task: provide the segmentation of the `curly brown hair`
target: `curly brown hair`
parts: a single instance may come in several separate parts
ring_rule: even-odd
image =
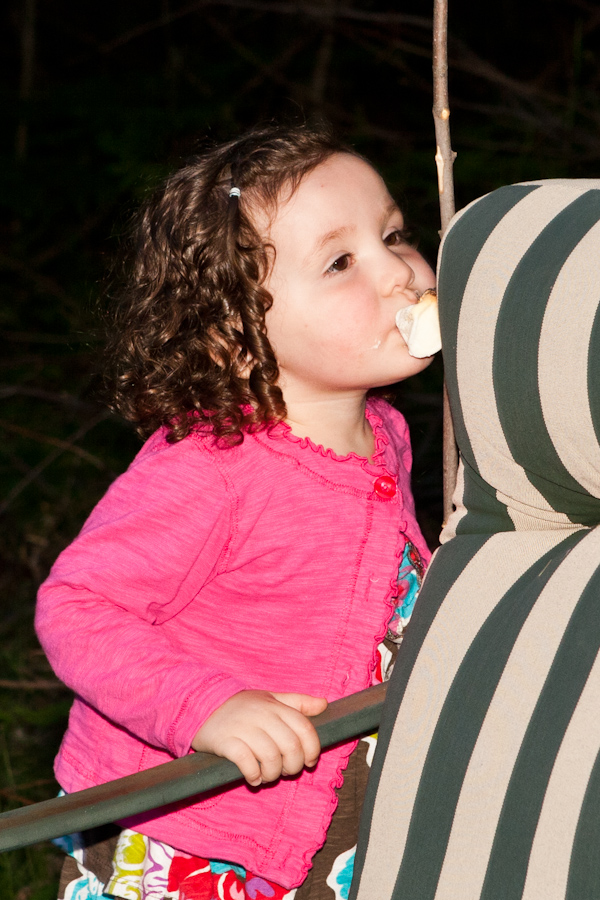
[[[252,209],[274,212],[283,186],[293,192],[304,176],[335,153],[357,153],[341,143],[327,130],[303,126],[258,128],[193,158],[171,176],[139,212],[126,264],[127,275],[112,328],[109,349],[113,405],[145,437],[160,426],[167,426],[169,441],[179,441],[198,425],[209,426],[221,443],[232,445],[242,442],[245,430],[257,430],[285,418],[286,408],[278,382],[278,364],[266,333],[265,315],[274,300],[263,284],[269,268],[269,248],[252,222]],[[231,186],[240,188],[240,197],[230,195]]]

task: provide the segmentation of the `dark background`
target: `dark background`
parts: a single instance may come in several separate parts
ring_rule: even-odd
[[[223,140],[258,122],[327,119],[381,170],[401,204],[424,254],[435,264],[439,223],[431,106],[431,4],[414,0],[324,0],[308,3],[231,0],[186,3],[181,0],[27,0],[5,4],[0,30],[2,128],[0,171],[2,293],[0,303],[0,807],[4,809],[52,796],[56,789],[50,769],[70,704],[69,693],[54,681],[32,631],[35,591],[59,552],[77,532],[89,510],[140,446],[130,427],[106,412],[99,395],[98,354],[111,263],[135,205],[163,175],[206,140]],[[450,0],[451,117],[458,207],[501,184],[543,177],[594,177],[600,175],[600,122],[599,75],[600,7],[591,0]],[[410,418],[415,454],[415,492],[424,530],[433,545],[441,522],[441,367],[439,363],[398,390],[398,403]],[[58,854],[46,846],[0,855],[0,900],[43,900],[55,896]]]

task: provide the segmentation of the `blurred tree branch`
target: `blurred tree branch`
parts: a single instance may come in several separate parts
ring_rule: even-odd
[[[0,418],[0,430],[7,431],[30,439],[36,442],[48,444],[74,454],[93,465],[100,470],[107,470],[105,463],[98,457],[79,447],[68,441],[64,441],[47,435],[41,434],[23,426],[21,426]]]
[[[43,691],[50,690],[68,690],[65,685],[56,678],[50,679],[22,680],[0,679],[0,689],[35,691],[41,690]],[[20,787],[24,789],[26,786],[24,785]],[[34,786],[33,782],[32,784],[28,786]]]
[[[30,263],[19,259],[8,257],[7,255],[0,253],[0,268],[14,272],[33,282],[40,291],[47,293],[61,300],[70,300],[68,293],[56,279],[38,272],[31,267]]]
[[[263,76],[270,79],[288,89],[293,97],[301,104],[311,104],[314,96],[309,86],[295,82],[283,75],[278,69],[266,63],[253,51],[233,35],[229,28],[213,16],[206,14],[205,19],[211,27],[242,59],[258,68]],[[363,133],[380,138],[394,144],[402,144],[403,136],[401,132],[380,127],[364,121],[361,123]],[[351,111],[340,110],[335,104],[321,99],[321,110],[333,120],[350,126],[354,121],[354,117]]]
[[[29,387],[22,385],[5,385],[0,387],[0,399],[19,396],[32,398],[58,405],[69,407],[80,412],[98,412],[98,406],[65,392],[55,392],[36,387]]]
[[[315,58],[310,87],[311,100],[313,107],[319,110],[323,109],[328,72],[332,58],[334,36],[333,23],[336,13],[336,0],[323,0],[323,31]]]
[[[253,77],[246,81],[240,88],[237,95],[238,99],[260,87],[266,81],[270,78],[283,79],[282,71],[308,44],[312,40],[312,36],[305,35],[298,36],[297,40],[291,42],[276,58],[263,68]]]
[[[33,89],[35,65],[36,0],[24,0],[22,7],[21,36],[21,65],[19,95],[22,106],[20,119],[18,123],[15,141],[15,154],[17,162],[22,162],[25,158],[27,152],[28,138],[28,115],[27,104],[31,100]]]
[[[302,16],[326,20],[331,18],[331,12],[327,3],[311,4],[288,2],[262,2],[262,0],[196,0],[177,10],[173,10],[127,31],[98,46],[99,52],[108,53],[135,39],[207,7],[227,7],[237,9],[243,9],[289,16]],[[432,18],[400,13],[381,13],[344,6],[335,6],[335,17],[361,22],[384,24],[402,24],[430,30],[432,25]]]
[[[98,424],[108,418],[110,414],[109,410],[104,410],[91,418],[75,431],[68,441],[64,442],[37,465],[11,489],[5,498],[0,504],[0,515],[4,514],[18,496],[31,484],[36,480],[43,471]]]

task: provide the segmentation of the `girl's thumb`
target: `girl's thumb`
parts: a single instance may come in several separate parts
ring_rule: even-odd
[[[328,702],[325,698],[315,697],[307,694],[293,693],[274,693],[273,696],[281,702],[297,710],[307,716],[315,716],[321,713],[327,708]]]

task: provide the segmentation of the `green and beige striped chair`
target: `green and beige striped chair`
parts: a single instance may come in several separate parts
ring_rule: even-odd
[[[357,900],[600,900],[600,378],[600,180],[555,180],[506,186],[474,202],[455,217],[444,239],[439,265],[439,296],[445,368],[461,461],[454,511],[442,534],[442,542],[427,575],[392,678],[365,805],[351,897]]]

